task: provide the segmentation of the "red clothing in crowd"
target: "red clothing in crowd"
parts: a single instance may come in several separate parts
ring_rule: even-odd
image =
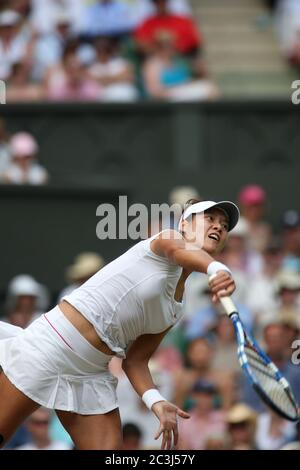
[[[134,33],[135,38],[138,43],[150,45],[154,42],[157,32],[162,31],[167,31],[173,34],[175,38],[175,46],[178,52],[183,53],[187,53],[199,47],[202,42],[202,38],[195,24],[191,19],[187,17],[169,14],[167,15],[159,15],[151,17],[139,26]]]

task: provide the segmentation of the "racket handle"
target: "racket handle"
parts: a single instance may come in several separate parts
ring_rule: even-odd
[[[227,297],[220,297],[219,299],[227,315],[230,316],[234,313],[237,313],[237,309],[232,300],[229,296],[225,296]]]
[[[229,296],[223,296],[225,297],[220,297],[219,299],[227,315],[230,316],[234,313],[237,313],[238,311],[235,305],[232,300]],[[209,277],[210,282],[216,275],[217,274],[214,274]]]

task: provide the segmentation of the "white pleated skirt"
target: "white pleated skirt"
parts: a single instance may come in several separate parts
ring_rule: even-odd
[[[23,330],[0,321],[0,365],[8,379],[24,394],[39,404],[47,408],[75,412],[83,415],[104,414],[118,407],[116,393],[117,379],[108,371],[108,364],[112,356],[107,355],[94,348],[63,315],[59,308],[55,307],[54,309],[34,321],[30,326]]]

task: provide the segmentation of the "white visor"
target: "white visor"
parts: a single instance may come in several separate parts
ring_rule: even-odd
[[[182,221],[188,219],[191,215],[204,212],[209,209],[214,207],[219,208],[225,212],[228,216],[229,228],[228,230],[231,231],[236,225],[240,217],[240,213],[238,207],[233,203],[229,201],[223,201],[219,202],[211,201],[201,201],[203,202],[196,203],[190,206],[185,210],[180,219],[179,224],[179,228],[180,230]]]

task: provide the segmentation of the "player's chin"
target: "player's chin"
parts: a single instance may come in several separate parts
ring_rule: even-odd
[[[203,246],[203,250],[207,252],[209,254],[213,256],[218,254],[221,250],[221,246],[220,242],[216,242],[213,240],[208,239],[210,240],[206,242],[205,242]]]

